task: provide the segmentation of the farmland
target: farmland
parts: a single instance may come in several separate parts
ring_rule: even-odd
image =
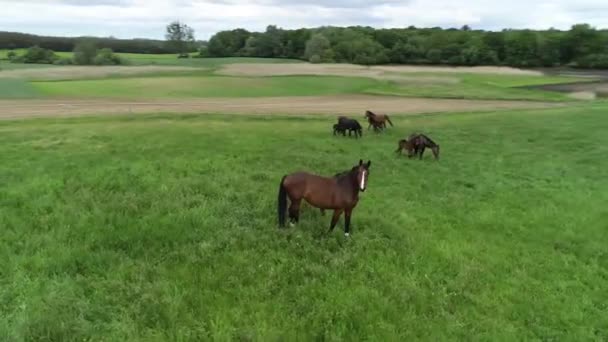
[[[315,65],[268,59],[171,59],[165,56],[131,56],[133,64],[122,68],[24,65],[15,69],[0,63],[0,222],[0,340],[422,340],[608,340],[608,264],[606,223],[608,122],[606,101],[577,101],[566,94],[519,87],[576,82],[584,79],[504,68],[371,67]],[[276,195],[282,175],[301,169],[329,176],[350,167],[361,158],[372,160],[368,187],[353,214],[353,235],[349,240],[341,234],[342,221],[332,235],[326,233],[330,218],[305,205],[298,226],[279,231],[276,222]],[[395,126],[378,135],[366,130],[360,140],[332,136],[330,129],[338,113],[361,119],[365,108],[390,113]],[[427,133],[441,144],[441,160],[410,160],[394,153],[397,140],[414,131]]]

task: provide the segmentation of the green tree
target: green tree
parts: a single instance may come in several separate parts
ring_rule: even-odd
[[[42,48],[38,46],[34,46],[26,50],[24,55],[16,59],[16,61],[20,61],[24,63],[49,64],[51,64],[59,57],[51,50]]]
[[[318,33],[311,36],[311,38],[307,41],[306,45],[305,54],[305,58],[311,62],[315,63],[324,62],[329,62],[333,61],[334,54],[331,48],[330,41],[322,34]]]
[[[441,63],[441,61],[442,51],[439,49],[432,49],[428,51],[426,55],[427,60],[432,64],[437,64]]]
[[[113,53],[112,49],[106,48],[97,51],[97,54],[94,59],[94,64],[97,65],[118,65],[123,64],[123,62],[119,56]]]
[[[180,56],[188,56],[188,52],[192,51],[194,47],[194,30],[189,26],[178,21],[175,21],[167,25],[165,37],[167,41],[168,46],[176,52],[180,54]]]
[[[7,59],[10,61],[12,61],[17,58],[17,55],[15,51],[11,50],[12,51],[8,51],[7,55]]]
[[[400,64],[411,63],[415,63],[424,57],[424,55],[421,49],[410,43],[400,42],[393,46],[393,47],[389,53],[391,62]]]
[[[97,47],[94,41],[90,40],[82,40],[75,46],[74,51],[73,57],[74,63],[80,65],[90,65],[94,64],[94,60],[97,54]]]
[[[246,42],[251,35],[253,34],[248,31],[243,29],[234,29],[236,30],[224,31],[219,32],[209,39],[208,48],[209,56],[214,57],[221,57],[238,56],[243,55]]]
[[[576,60],[591,54],[603,53],[607,48],[606,44],[608,43],[606,35],[602,36],[602,34],[594,28],[587,24],[578,24],[573,26],[566,36],[563,43],[564,49],[563,54],[570,60]]]
[[[507,56],[506,63],[512,66],[525,67],[530,67],[539,66],[540,62],[538,44],[538,38],[536,32],[529,30],[522,30],[520,31],[510,31],[505,37],[505,52]]]

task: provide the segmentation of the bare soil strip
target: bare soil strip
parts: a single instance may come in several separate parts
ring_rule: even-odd
[[[339,115],[358,115],[369,109],[380,113],[403,114],[442,112],[484,111],[503,109],[544,108],[563,106],[565,104],[518,101],[488,101],[412,98],[372,96],[362,95],[350,95],[348,96],[289,97],[241,98],[208,98],[204,99],[143,101],[91,100],[58,99],[48,100],[0,100],[0,119],[13,119],[39,117],[67,117],[71,116],[152,113],[207,113],[230,114],[250,114]]]
[[[324,75],[347,76],[355,76],[377,78],[383,79],[389,77],[394,78],[398,76],[405,78],[407,73],[428,73],[445,74],[445,76],[433,76],[432,80],[440,80],[444,82],[457,82],[456,78],[450,77],[450,74],[459,73],[492,74],[519,75],[524,75],[543,76],[542,72],[537,71],[517,69],[508,67],[456,67],[434,66],[373,66],[369,67],[357,65],[345,64],[259,64],[254,66],[251,64],[231,64],[223,66],[217,73],[220,74],[234,76],[275,76],[298,75]],[[410,76],[408,80],[413,79]]]

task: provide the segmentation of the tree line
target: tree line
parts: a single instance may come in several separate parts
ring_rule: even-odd
[[[596,29],[587,24],[576,24],[569,30],[515,30],[507,29],[499,32],[474,30],[467,26],[458,29],[424,28],[375,29],[370,27],[324,27],[309,29],[286,30],[271,25],[263,32],[251,32],[244,29],[217,32],[200,51],[201,56],[216,57],[266,57],[303,59],[314,63],[325,62],[343,62],[367,65],[384,64],[435,64],[458,65],[502,65],[518,67],[548,67],[565,65],[584,68],[608,68],[608,31]]]
[[[91,42],[97,46],[110,49],[115,52],[128,53],[161,54],[162,53],[178,53],[180,48],[167,43],[166,41],[145,39],[119,39],[110,37],[106,38],[98,37],[52,37],[13,32],[0,32],[0,49],[14,49],[29,48],[34,46],[55,51],[73,51],[78,43],[85,40]],[[197,50],[193,48],[192,51]]]

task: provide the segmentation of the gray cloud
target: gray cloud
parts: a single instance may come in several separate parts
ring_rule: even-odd
[[[368,0],[253,0],[248,3],[264,6],[296,6],[300,7],[307,6],[317,6],[327,8],[357,8],[361,9],[386,4],[398,4],[403,5],[411,2],[407,0],[377,0],[372,2]],[[244,2],[237,0],[211,0],[207,2],[222,4],[226,4],[237,5]]]
[[[360,0],[89,0],[0,0],[2,15],[0,30],[29,32],[39,34],[68,35],[98,35],[105,36],[162,38],[165,24],[173,20],[180,20],[195,28],[198,38],[205,39],[217,31],[239,27],[251,30],[264,30],[267,25],[272,24],[285,28],[312,27],[330,25],[338,26],[363,25],[378,27],[406,27],[412,25],[419,27],[439,26],[444,27],[459,27],[465,24],[481,29],[528,28],[542,29],[551,27],[566,29],[573,24],[585,22],[600,28],[608,28],[608,6],[605,0],[546,0],[537,2],[526,0],[499,1],[495,0],[462,0],[455,2],[448,0],[378,0],[374,1]]]

